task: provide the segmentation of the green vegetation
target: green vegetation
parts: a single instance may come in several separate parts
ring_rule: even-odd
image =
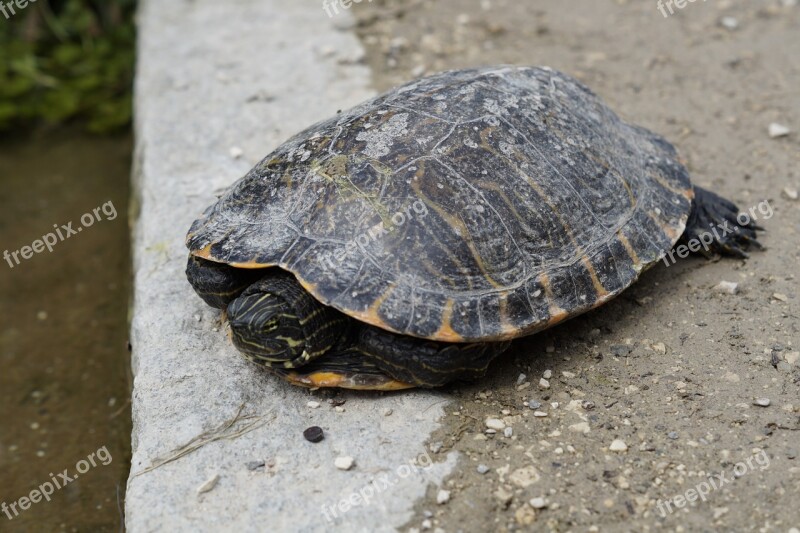
[[[134,21],[135,0],[39,0],[7,17],[0,15],[0,130],[43,122],[55,124],[78,119],[91,131],[100,133],[113,131],[130,125],[131,115],[135,36]]]

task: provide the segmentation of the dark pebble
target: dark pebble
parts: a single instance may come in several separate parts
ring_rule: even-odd
[[[265,466],[265,461],[251,461],[246,463],[246,467],[250,470],[252,471]]]
[[[618,357],[622,357],[626,356],[630,354],[632,350],[631,346],[625,345],[612,345],[610,348],[612,353]]]
[[[303,433],[305,439],[311,442],[316,443],[322,441],[324,438],[324,434],[323,429],[317,426],[313,426],[306,429]]]

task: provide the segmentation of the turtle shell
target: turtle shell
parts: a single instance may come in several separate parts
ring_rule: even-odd
[[[694,193],[687,173],[670,143],[642,128],[625,123],[580,82],[553,69],[506,66],[445,72],[406,84],[301,132],[275,150],[233,186],[193,224],[186,242],[193,255],[243,268],[277,266],[293,273],[315,298],[359,320],[402,334],[449,342],[504,340],[532,333],[605,303],[634,282],[642,271],[662,258],[684,231]]]

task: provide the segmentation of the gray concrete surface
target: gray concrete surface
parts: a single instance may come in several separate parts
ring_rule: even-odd
[[[162,2],[142,0],[139,15],[139,58],[136,88],[136,155],[135,182],[138,212],[134,243],[135,293],[131,335],[133,350],[133,457],[126,501],[126,524],[129,531],[389,531],[410,519],[413,503],[455,466],[455,456],[417,471],[405,465],[425,452],[424,444],[442,413],[443,399],[433,392],[392,395],[343,394],[336,397],[348,401],[337,409],[326,401],[327,395],[291,387],[245,363],[228,341],[218,314],[194,295],[183,274],[187,252],[183,243],[188,226],[216,196],[289,135],[369,96],[369,71],[357,62],[364,52],[355,36],[347,29],[349,13],[344,12],[329,20],[318,1],[282,2],[277,0],[193,1]],[[225,435],[256,426],[236,438],[214,440],[183,457],[147,472],[158,461],[232,418],[243,404],[241,415]],[[328,435],[320,444],[311,444],[302,438],[304,428],[319,424]],[[347,472],[335,469],[334,459],[344,455],[355,457],[356,466]],[[323,404],[315,410],[306,405],[312,398]],[[356,504],[344,513],[343,498]],[[265,462],[265,466],[250,470],[249,462]]]

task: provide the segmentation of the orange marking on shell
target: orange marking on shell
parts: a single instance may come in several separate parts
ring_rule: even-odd
[[[348,311],[347,314],[363,322],[391,331],[396,331],[387,325],[385,322],[379,315],[379,310],[382,305],[390,295],[395,288],[391,286],[368,307],[366,311]]]
[[[191,255],[214,262],[227,264],[235,268],[250,269],[258,269],[272,267],[276,265],[267,263],[259,263],[255,261],[241,262],[231,262],[221,261],[213,256],[211,252],[212,243],[199,250],[193,251],[192,250]]]
[[[680,236],[672,227],[662,221],[659,217],[658,213],[649,210],[648,215],[662,230],[665,234],[671,241],[673,243],[677,242],[677,241]]]
[[[500,312],[501,334],[504,338],[511,338],[519,333],[519,329],[515,327],[510,321],[508,314],[507,304],[508,292],[505,291],[500,294]]]
[[[554,308],[558,310],[555,312],[551,311],[551,317],[547,322],[547,326],[551,327],[559,323],[568,318],[569,314],[568,312],[564,310],[559,308]]]
[[[548,275],[544,273],[539,276],[539,283],[544,287],[546,296],[548,300],[550,317],[547,322],[547,327],[552,326],[562,321],[568,317],[569,313],[556,305]]]
[[[584,265],[588,271],[592,280],[593,285],[598,296],[598,298],[602,298],[606,296],[608,292],[599,280],[596,272],[588,256],[584,255],[582,258]]]
[[[258,269],[267,268],[275,266],[274,264],[266,263],[259,263],[255,261],[249,261],[247,262],[237,262],[229,263],[230,266],[238,268],[247,269]]]
[[[621,243],[632,260],[635,266],[640,266],[641,262],[637,254],[626,237],[625,237],[620,230],[617,235],[617,240]]]
[[[213,260],[211,256],[211,250],[212,244],[210,244],[205,247],[199,250],[193,251],[190,253],[194,256],[209,260]]]
[[[454,304],[453,300],[448,299],[445,305],[442,316],[442,323],[440,327],[431,337],[433,339],[446,342],[463,342],[463,337],[452,329],[451,322]]]
[[[594,309],[603,305],[607,302],[615,297],[615,295],[611,294],[607,294],[602,297],[597,299],[594,303],[591,308]]]
[[[371,385],[359,384],[354,378],[350,378],[346,375],[333,372],[317,372],[306,375],[295,373],[290,373],[285,376],[288,381],[295,385],[311,388],[328,388],[335,387],[356,390],[396,391],[415,387],[414,385],[389,378],[382,382]]]

